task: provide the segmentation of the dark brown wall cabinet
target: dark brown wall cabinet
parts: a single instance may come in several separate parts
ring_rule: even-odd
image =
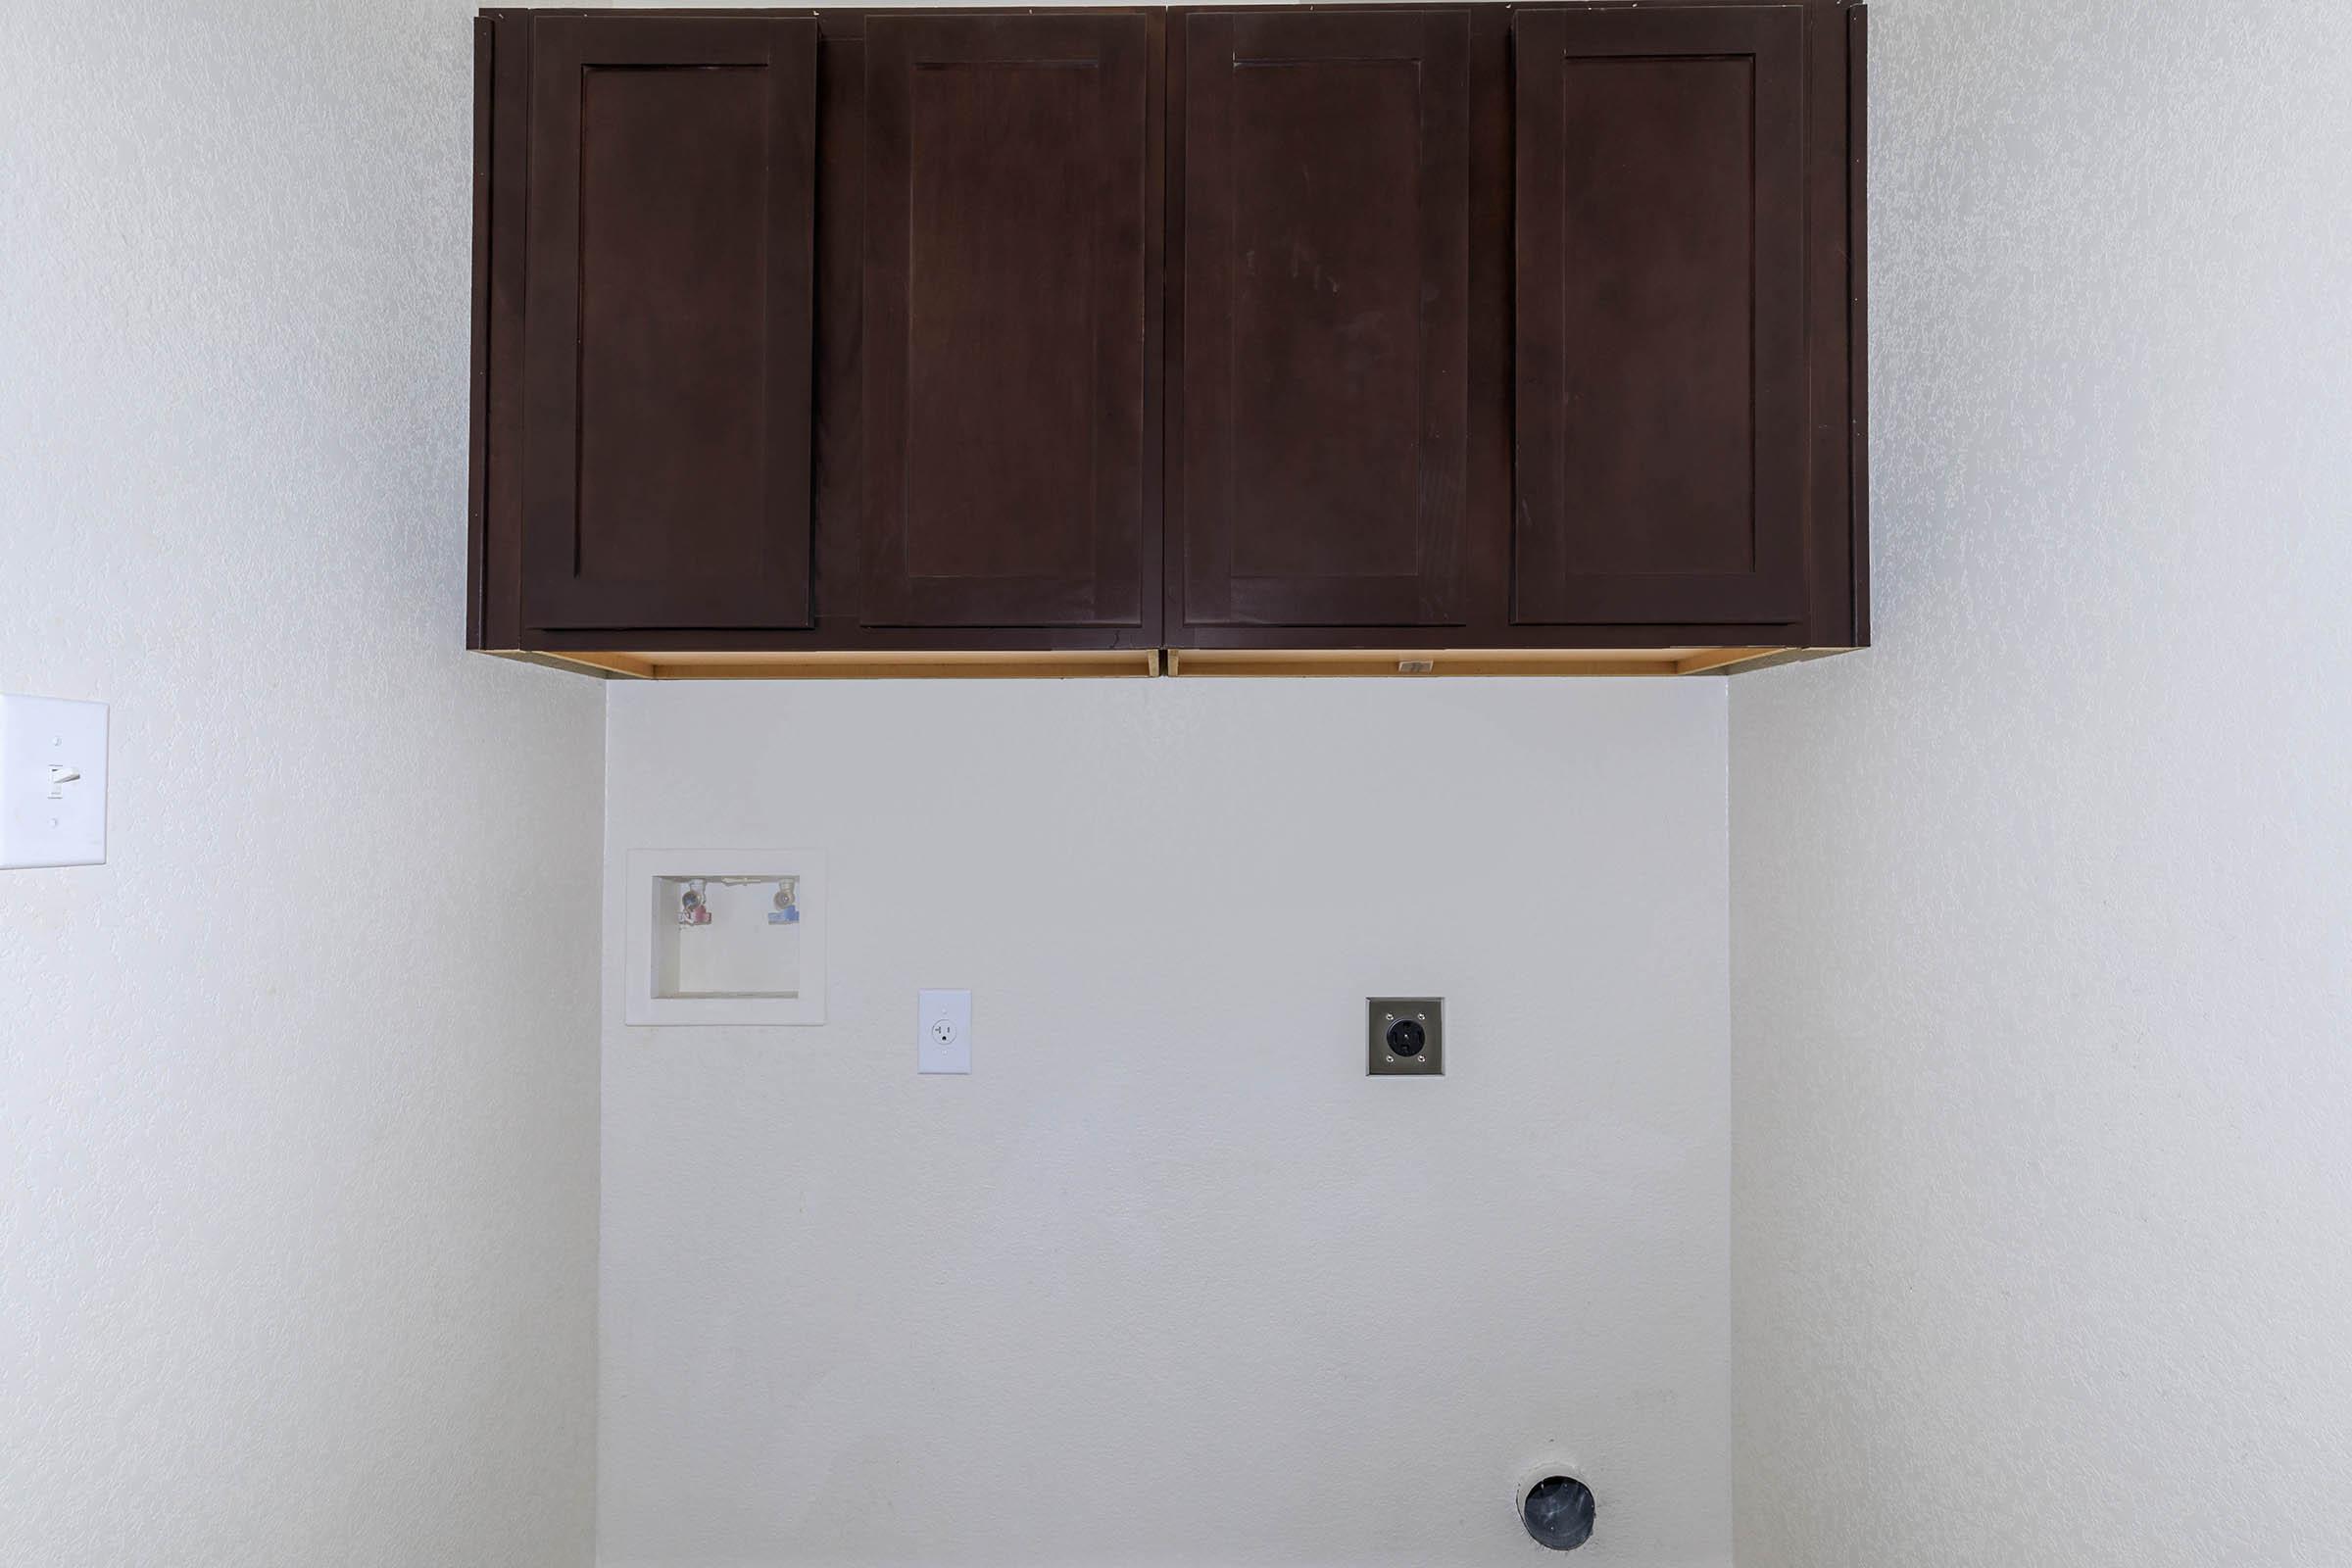
[[[1455,11],[1200,13],[1184,17],[1180,463],[1170,488],[1182,563],[1179,618],[1188,625],[1447,627],[1460,624],[1469,407],[1469,13]]]
[[[810,374],[815,169],[816,24],[808,21],[549,17],[536,22],[529,115],[527,283],[522,363],[525,419],[522,612],[533,629],[810,626]]]
[[[1862,396],[1862,8],[1839,3],[1697,4],[1155,11],[485,14],[478,25],[472,645],[639,674],[1125,670],[1357,669],[1697,669],[1866,642]]]
[[[1152,191],[1152,28],[1143,15],[877,16],[866,24],[865,424],[865,625],[928,627],[1144,627],[1149,514],[1147,325],[1156,304],[1150,262],[1160,236]]]
[[[1512,617],[1520,623],[1689,620],[1782,624],[1804,617],[1803,10],[1792,6],[1529,11],[1518,18],[1515,373],[1517,528]]]

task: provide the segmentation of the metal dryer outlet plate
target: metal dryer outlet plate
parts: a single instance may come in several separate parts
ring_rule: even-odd
[[[1369,1075],[1440,1076],[1444,1071],[1443,998],[1368,998],[1368,1071]]]

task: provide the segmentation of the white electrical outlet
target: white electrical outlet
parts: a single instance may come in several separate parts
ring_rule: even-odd
[[[94,865],[106,860],[108,710],[103,703],[0,695],[0,869]]]
[[[925,1074],[968,1074],[971,1070],[971,994],[969,990],[925,990],[918,991],[918,1072]]]

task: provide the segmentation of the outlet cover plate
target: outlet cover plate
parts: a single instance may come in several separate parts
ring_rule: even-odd
[[[1368,999],[1367,1074],[1375,1076],[1442,1076],[1444,1072],[1444,999],[1436,997],[1376,997]],[[1400,1023],[1416,1024],[1423,1036],[1422,1048],[1412,1054],[1399,1054],[1390,1043],[1390,1034]]]
[[[0,697],[0,870],[104,864],[107,853],[108,708],[103,703],[9,695]]]
[[[971,1070],[971,991],[959,989],[926,989],[918,991],[918,1072],[924,1074],[969,1074]]]

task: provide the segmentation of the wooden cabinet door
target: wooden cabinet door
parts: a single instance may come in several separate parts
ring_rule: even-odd
[[[1468,17],[1464,11],[1268,12],[1192,14],[1184,20],[1180,427],[1172,491],[1187,624],[1438,626],[1462,620],[1462,533],[1468,408]]]
[[[1152,25],[1141,14],[871,16],[867,23],[864,340],[865,578],[861,621],[872,626],[1081,628],[1142,625],[1158,514],[1147,435],[1158,228],[1156,97]]]
[[[1516,151],[1516,423],[1513,618],[1518,623],[1761,623],[1802,618],[1805,466],[1803,7],[1760,5],[1525,10],[1515,16]]]
[[[809,411],[816,24],[805,20],[575,17],[536,19],[529,152],[529,250],[525,334],[523,612],[535,628],[762,628],[810,624]]]

